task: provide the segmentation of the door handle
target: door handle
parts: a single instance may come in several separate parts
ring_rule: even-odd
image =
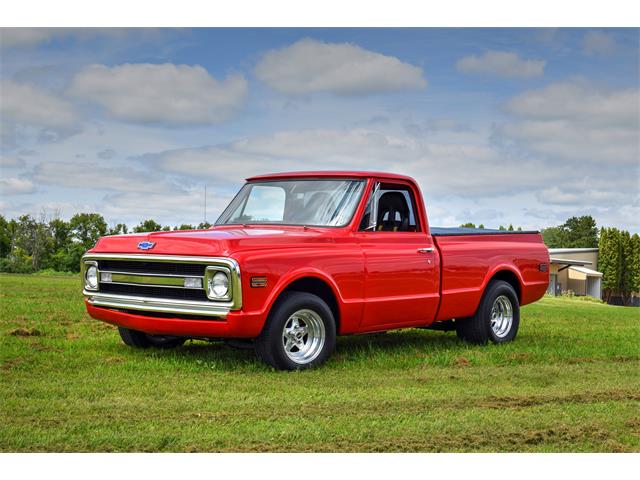
[[[430,253],[434,251],[435,250],[434,247],[428,247],[424,248],[420,248],[416,251],[419,253]]]

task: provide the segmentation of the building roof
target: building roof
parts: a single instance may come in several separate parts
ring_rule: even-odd
[[[566,259],[551,257],[549,261],[553,264],[574,265],[578,266],[591,265],[592,263],[593,262],[588,261],[573,259]]]
[[[598,252],[598,248],[552,248],[548,249],[550,254],[574,253],[575,253]]]
[[[583,273],[587,275],[588,276],[593,276],[602,277],[603,273],[584,267],[578,266],[570,266],[569,269]]]

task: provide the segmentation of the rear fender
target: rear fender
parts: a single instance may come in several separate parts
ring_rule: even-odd
[[[489,270],[483,281],[481,289],[482,294],[480,298],[481,298],[485,291],[489,283],[493,278],[496,275],[503,271],[507,271],[515,275],[517,279],[519,284],[519,288],[517,290],[519,302],[522,303],[522,294],[524,287],[524,282],[520,271],[512,265],[508,264],[501,264],[495,266]]]

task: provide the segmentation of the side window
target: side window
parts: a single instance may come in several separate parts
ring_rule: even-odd
[[[408,186],[400,184],[376,184],[369,197],[359,229],[363,231],[378,231],[411,232],[420,231],[420,227],[416,214],[416,205],[413,193]]]

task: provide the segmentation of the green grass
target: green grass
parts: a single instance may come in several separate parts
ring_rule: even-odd
[[[524,308],[518,339],[509,345],[480,347],[462,345],[453,333],[413,330],[340,338],[336,353],[324,367],[310,372],[274,372],[254,359],[253,352],[234,350],[220,343],[194,342],[172,351],[136,350],[124,346],[113,326],[90,319],[84,311],[78,277],[0,275],[0,451],[640,451],[640,310],[566,299],[547,298]]]

